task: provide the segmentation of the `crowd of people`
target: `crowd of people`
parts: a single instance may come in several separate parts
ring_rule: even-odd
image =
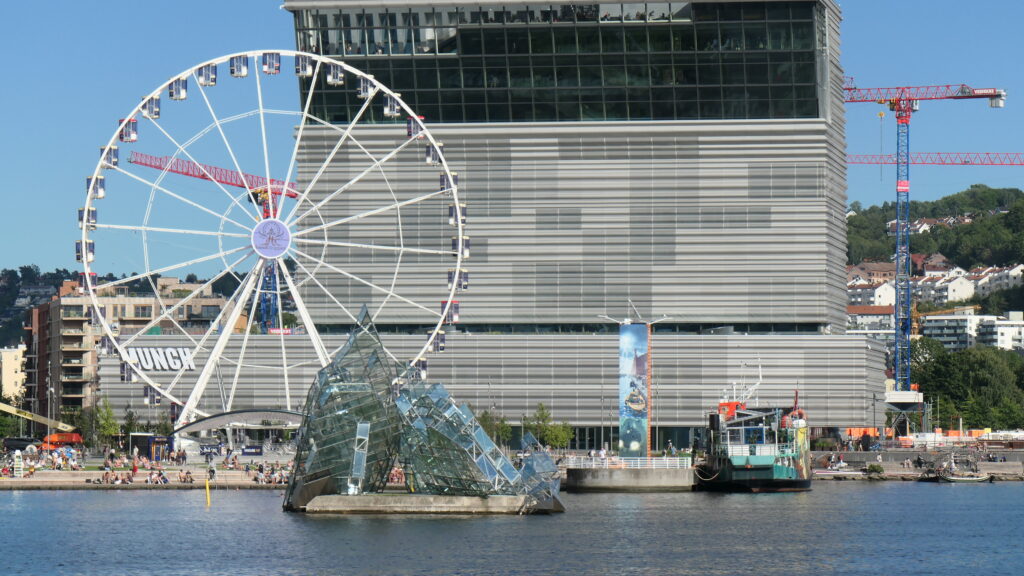
[[[259,484],[283,485],[288,483],[291,469],[291,462],[286,467],[276,462],[272,464],[262,463],[257,464],[252,462],[244,465],[244,470],[248,478]]]
[[[78,471],[84,469],[83,464],[84,460],[80,451],[69,447],[62,447],[53,451],[41,452],[34,450],[22,453],[22,465],[25,477],[32,477],[36,471],[45,470],[69,470]],[[13,453],[6,453],[2,454],[2,467],[0,473],[3,477],[13,477],[14,459]]]

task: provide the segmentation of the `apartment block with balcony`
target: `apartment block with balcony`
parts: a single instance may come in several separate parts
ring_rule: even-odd
[[[164,314],[202,284],[183,283],[174,278],[160,278],[158,284],[159,297],[133,293],[129,287],[119,286],[97,296],[95,306],[92,298],[75,282],[66,281],[53,300],[28,311],[25,324],[29,365],[28,376],[34,396],[34,411],[47,416],[57,416],[96,404],[101,385],[98,375],[98,348],[110,348],[100,317],[106,321],[115,337],[127,338],[140,333],[158,335],[170,327],[180,328],[189,333],[202,334],[218,315],[226,300],[223,296],[214,293],[209,287],[169,314]]]

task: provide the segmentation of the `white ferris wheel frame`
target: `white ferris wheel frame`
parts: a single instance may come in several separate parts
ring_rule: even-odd
[[[375,318],[389,302],[398,301],[438,317],[421,349],[405,363],[411,365],[429,352],[448,320],[461,285],[459,278],[467,252],[463,210],[458,193],[458,184],[443,154],[443,145],[433,136],[421,118],[397,94],[370,75],[341,61],[319,54],[277,49],[238,52],[202,62],[177,74],[148,94],[125,116],[101,152],[88,187],[84,208],[86,220],[97,199],[97,183],[104,170],[113,170],[151,189],[143,226],[81,222],[81,245],[85,287],[93,308],[93,314],[121,358],[129,358],[125,350],[137,337],[162,321],[171,321],[192,343],[193,360],[202,349],[210,352],[188,398],[184,402],[172,391],[186,373],[183,366],[166,388],[138,366],[131,367],[135,375],[166,399],[183,406],[175,428],[210,413],[196,408],[213,373],[222,367],[223,353],[242,313],[252,301],[238,361],[226,360],[235,367],[225,412],[231,409],[242,366],[282,369],[286,408],[291,409],[289,373],[283,329],[279,333],[283,366],[262,366],[243,363],[267,262],[277,261],[277,297],[290,293],[321,367],[328,365],[332,359],[298,290],[302,284],[313,283],[358,326],[358,319],[315,276],[323,268],[386,295],[371,317]],[[297,157],[306,125],[312,122],[341,133],[334,147],[283,219],[283,194],[274,216],[290,227],[310,216],[318,217],[321,224],[293,231],[288,249],[275,258],[265,258],[250,244],[224,251],[224,237],[248,237],[253,229],[237,220],[253,220],[252,228],[262,220],[259,208],[254,203],[251,208],[240,200],[252,192],[222,126],[245,117],[259,115],[264,169],[267,185],[272,181],[266,135],[266,117],[272,113],[298,116],[296,135],[284,183],[290,182],[297,166]],[[162,186],[170,166],[165,167],[157,178],[149,180],[105,161],[128,123],[142,117],[177,149],[173,157],[197,163],[206,176],[232,201],[225,213],[218,213]],[[325,223],[319,209],[372,172],[382,172],[383,165],[413,143],[423,141],[433,148],[448,187],[399,201],[392,186],[384,179],[394,203]],[[94,283],[89,247],[91,229],[127,229],[141,233],[145,257],[145,272],[109,282]],[[394,292],[404,253],[453,255],[456,278],[450,284],[440,312]],[[142,113],[148,100],[160,97],[177,79],[190,77],[209,112],[212,122],[186,141],[178,141],[154,119]],[[203,67],[222,64],[244,56],[256,81],[257,109],[219,119],[197,74]],[[283,111],[263,107],[260,59],[265,54],[307,59],[315,65],[302,111]],[[449,251],[406,247],[401,225],[400,208],[440,196],[447,196],[454,207],[455,248]],[[110,287],[144,279],[149,281],[160,308],[147,326],[122,342],[103,313],[99,294]],[[389,153],[377,159],[350,134],[372,102],[380,95],[391,98],[419,130]],[[360,109],[344,128],[308,113],[326,64],[339,66],[351,80],[367,79],[370,91]],[[198,342],[180,326],[172,314],[228,273],[240,279],[233,268],[254,254],[257,261],[227,300]],[[148,235],[174,233],[218,236],[220,252],[155,269],[151,267]],[[326,251],[328,246],[397,252],[390,289],[326,262]],[[398,246],[335,242],[326,239],[328,228],[394,210],[398,223]],[[213,130],[218,132],[245,187],[245,192],[232,194],[187,151],[190,145]],[[221,220],[217,231],[147,227],[154,200],[159,192]],[[373,162],[366,169],[316,203],[307,197],[346,141],[354,144]],[[225,268],[171,306],[163,301],[152,279],[156,275],[219,259]],[[284,262],[289,255],[306,277],[297,285]],[[315,257],[307,246],[321,246],[320,257]],[[206,341],[222,326],[211,349]],[[321,240],[307,237],[321,230],[325,237]],[[301,262],[300,256],[313,263],[312,270]],[[312,206],[295,216],[304,202]],[[233,208],[239,208],[236,218],[228,217]],[[171,98],[162,111],[174,107]],[[277,305],[280,322],[283,308]]]

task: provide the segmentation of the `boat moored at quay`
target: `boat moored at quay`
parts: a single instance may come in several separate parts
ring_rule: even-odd
[[[718,411],[708,414],[707,449],[704,462],[697,467],[698,489],[706,491],[745,492],[790,492],[811,490],[811,469],[808,425],[805,414],[795,397],[793,406],[788,408],[768,407],[747,407],[747,399],[737,399],[719,403]]]

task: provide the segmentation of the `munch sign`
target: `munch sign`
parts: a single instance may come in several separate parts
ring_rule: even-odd
[[[190,371],[197,369],[190,349],[182,347],[133,347],[122,350],[122,361],[132,364],[146,371],[177,371],[182,369]]]

